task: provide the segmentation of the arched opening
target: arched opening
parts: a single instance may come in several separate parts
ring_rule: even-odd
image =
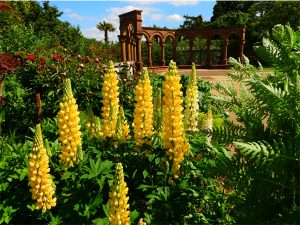
[[[158,35],[156,33],[153,37],[152,50],[152,62],[153,60],[152,65],[155,66],[160,66],[162,63],[162,56],[161,51],[162,45],[161,47],[162,42],[162,38]]]
[[[174,50],[175,52],[174,45],[174,38],[170,35],[166,37],[165,42],[165,61],[167,66],[170,62],[170,61],[174,59]]]
[[[185,65],[189,64],[189,39],[186,37],[182,35],[178,37],[177,36],[176,51],[176,61],[177,65]]]
[[[144,66],[148,66],[149,59],[148,54],[149,56],[148,51],[149,51],[148,46],[148,40],[146,36],[144,34],[142,37],[142,58],[143,64]]]
[[[201,36],[196,36],[198,37],[195,37],[193,45],[193,62],[197,65],[204,65],[206,56],[206,39]]]
[[[238,59],[240,57],[239,53],[240,45],[240,40],[238,36],[234,34],[231,34],[228,39],[228,58],[231,57],[236,58],[234,59]]]
[[[224,46],[224,42],[221,35],[214,35],[211,40],[211,64],[214,65],[219,65],[223,64],[223,59],[224,55],[223,52]]]

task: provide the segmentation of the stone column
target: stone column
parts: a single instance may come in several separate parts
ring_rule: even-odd
[[[148,46],[148,67],[152,67],[152,42],[147,41],[149,42],[147,42]]]
[[[142,71],[143,66],[142,55],[142,35],[137,35],[136,40],[136,65],[137,71]]]
[[[206,53],[205,66],[210,67],[211,65],[211,40],[212,39],[208,38],[206,40]]]
[[[228,42],[229,42],[227,37],[225,37],[223,41],[224,45],[223,52],[223,64],[226,65],[227,65],[228,62],[227,57],[228,46]]]
[[[131,55],[131,45],[130,40],[131,39],[127,38],[126,43],[127,49],[126,47],[127,52],[126,50],[127,55],[126,59],[127,57],[127,61],[131,61],[132,60]]]
[[[194,40],[190,39],[189,42],[189,63],[192,64],[193,60],[193,52]]]
[[[134,40],[131,40],[131,49],[132,61],[134,61],[135,63],[136,59],[136,44]]]
[[[122,61],[124,64],[127,60],[126,59],[126,38],[123,36],[118,36],[120,37],[121,47],[121,53]]]
[[[245,42],[245,40],[240,40],[240,60],[242,64],[243,62],[243,54]]]
[[[165,47],[166,45],[163,41],[161,44],[161,62],[162,66],[165,66]]]

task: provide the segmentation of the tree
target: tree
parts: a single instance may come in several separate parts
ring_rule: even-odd
[[[180,29],[190,29],[197,28],[195,29],[204,28],[206,25],[206,23],[201,15],[197,16],[190,16],[184,15],[185,20],[183,24],[184,25],[180,25]]]
[[[108,41],[108,32],[112,32],[116,30],[116,28],[110,23],[108,23],[105,21],[101,22],[98,23],[96,27],[101,31],[104,31],[105,39],[106,44]]]

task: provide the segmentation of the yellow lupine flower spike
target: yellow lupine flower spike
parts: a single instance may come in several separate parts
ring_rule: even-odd
[[[162,130],[162,98],[161,88],[159,86],[156,91],[156,95],[154,99],[154,128],[157,133],[157,134],[161,134]]]
[[[192,73],[190,77],[189,83],[187,87],[185,103],[184,117],[184,121],[185,129],[188,131],[194,132],[198,131],[198,123],[199,107],[198,102],[199,104],[199,97],[197,84],[196,71],[195,65],[193,62],[192,67]]]
[[[107,71],[103,78],[103,83],[102,90],[103,96],[102,117],[102,122],[103,133],[104,137],[112,137],[115,135],[118,117],[119,109],[119,101],[118,94],[119,96],[118,88],[119,90],[117,75],[114,69],[114,65],[112,61],[110,61],[109,64]]]
[[[92,137],[94,137],[100,140],[102,139],[103,135],[101,123],[101,119],[99,117],[92,115],[89,120],[89,122],[88,122],[86,127],[88,132],[90,132]]]
[[[82,153],[81,148],[82,142],[80,128],[80,122],[78,108],[75,98],[73,96],[70,79],[66,79],[64,83],[64,95],[60,104],[60,110],[58,114],[58,119],[59,135],[60,133],[59,140],[61,143],[61,149],[60,158],[61,162],[69,166],[74,166],[82,157]]]
[[[128,188],[126,183],[124,180],[124,175],[123,168],[121,163],[117,163],[116,168],[116,173],[114,181],[112,187],[110,188],[108,206],[109,204],[109,224],[112,225],[129,225],[130,223],[130,216],[129,205],[128,203],[129,197],[127,197],[128,193]]]
[[[56,198],[52,198],[55,192],[54,184],[49,173],[50,172],[49,163],[49,158],[46,150],[43,143],[42,131],[39,123],[36,127],[34,142],[32,150],[29,156],[29,163],[28,167],[29,175],[29,183],[31,188],[30,191],[32,194],[32,199],[36,201],[35,205],[37,210],[42,210],[43,213],[48,210],[49,210],[56,205]]]
[[[135,100],[136,100],[134,112],[134,135],[136,143],[137,146],[141,146],[145,141],[144,137],[146,137],[150,138],[153,133],[153,105],[152,88],[148,74],[148,72],[146,68],[144,68],[141,76],[135,89]]]
[[[165,80],[163,84],[163,123],[163,146],[166,150],[166,154],[170,160],[173,160],[173,165],[172,167],[175,178],[178,178],[180,173],[179,171],[180,167],[180,163],[183,161],[184,155],[188,154],[189,150],[189,144],[185,136],[184,130],[183,117],[182,110],[183,112],[182,102],[183,104],[181,88],[180,78],[177,74],[177,68],[175,62],[171,61],[168,70],[165,75]]]
[[[129,126],[126,119],[124,112],[123,107],[120,106],[118,120],[116,131],[116,136],[118,140],[125,141],[130,138],[130,134],[129,136],[130,131]]]

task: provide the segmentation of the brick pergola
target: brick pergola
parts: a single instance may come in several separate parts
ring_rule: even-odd
[[[242,60],[245,41],[245,28],[241,28],[201,29],[165,29],[145,27],[142,26],[142,21],[141,10],[134,10],[120,15],[120,33],[119,38],[121,45],[122,62],[130,61],[134,61],[138,71],[141,71],[143,66],[142,55],[142,41],[143,35],[146,39],[148,56],[148,67],[152,67],[152,44],[156,37],[160,37],[161,53],[161,66],[165,66],[165,50],[166,40],[169,36],[172,40],[173,46],[173,60],[176,61],[176,46],[179,38],[183,36],[189,40],[189,59],[190,65],[193,61],[193,50],[194,40],[199,36],[203,37],[206,41],[205,62],[201,67],[206,68],[212,68],[215,66],[211,64],[211,42],[214,36],[219,36],[223,41],[223,50],[222,55],[223,57],[222,64],[217,67],[224,67],[228,66],[227,60],[228,40],[233,34],[239,38],[239,55]]]

